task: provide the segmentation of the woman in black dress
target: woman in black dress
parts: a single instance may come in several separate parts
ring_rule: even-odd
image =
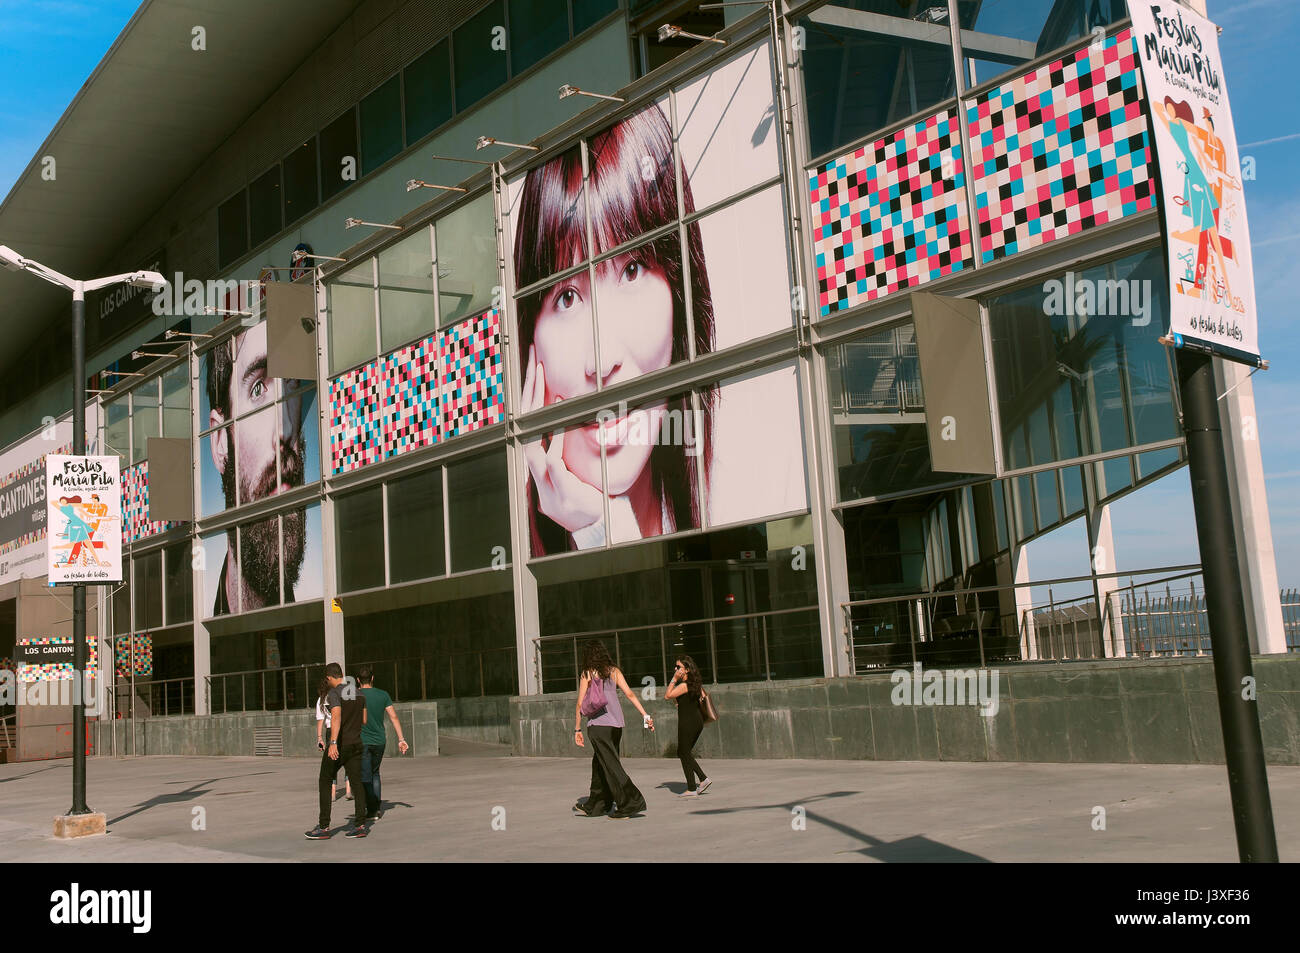
[[[704,792],[711,782],[693,756],[692,750],[705,726],[700,704],[703,693],[702,680],[696,664],[690,656],[677,656],[673,678],[667,687],[665,698],[676,700],[678,711],[678,751],[688,789],[681,793],[680,797],[694,797]]]

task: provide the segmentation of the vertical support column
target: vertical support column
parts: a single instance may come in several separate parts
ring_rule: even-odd
[[[515,343],[518,339],[514,298],[514,281],[506,249],[510,241],[509,212],[504,183],[499,166],[493,165],[492,171],[498,262],[502,339],[503,386],[505,401],[506,446],[509,504],[512,584],[518,694],[523,697],[542,693],[538,639],[540,632],[537,580],[528,564],[531,549],[527,488],[528,469],[515,421],[518,406],[516,388],[522,386],[522,380],[516,372]]]
[[[1013,580],[1016,585],[1014,592],[1014,602],[1017,621],[1023,636],[1024,657],[1028,660],[1037,660],[1039,655],[1032,614],[1032,590],[1027,584],[1031,579],[1027,547],[1019,544],[1012,544],[1010,556]],[[1015,527],[1009,527],[1013,535]]]
[[[1257,654],[1285,654],[1287,648],[1260,446],[1259,429],[1250,371],[1242,364],[1216,360],[1214,380],[1218,394],[1226,394],[1218,402],[1219,421],[1224,440],[1229,494],[1233,512],[1239,514],[1235,529],[1251,653]]]
[[[338,592],[335,520],[333,497],[324,493],[321,503],[323,621],[325,662],[338,662],[346,669],[345,642],[345,621],[343,613],[333,611],[334,601]],[[329,392],[328,336],[331,330],[326,319],[328,311],[327,292],[320,278],[320,267],[316,266],[313,277],[316,297],[317,321],[318,406],[320,410],[318,420],[318,444],[322,457],[322,484],[328,489],[328,479],[332,474],[329,450],[329,433],[326,421],[330,419]]]
[[[211,675],[211,645],[210,636],[205,625],[196,621],[192,627],[194,687],[194,715],[210,715],[211,711],[207,691],[207,680]]]
[[[812,329],[811,310],[813,264],[811,235],[804,233],[802,210],[807,207],[806,183],[800,184],[807,159],[805,138],[795,131],[806,127],[801,97],[791,95],[791,84],[797,82],[800,66],[789,58],[788,50],[793,46],[782,0],[773,0],[771,31],[781,168],[785,185],[784,194],[796,294],[792,303],[793,319],[801,346],[798,364],[806,479],[814,536],[814,556],[824,670],[826,677],[853,675],[849,625],[841,606],[849,600],[845,536],[841,517],[835,510],[835,471],[831,420],[825,376],[825,358],[811,346]]]

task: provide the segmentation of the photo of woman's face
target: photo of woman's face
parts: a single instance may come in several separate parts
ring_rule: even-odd
[[[672,359],[673,295],[663,269],[647,264],[629,252],[596,267],[596,285],[593,289],[586,271],[560,281],[545,292],[536,322],[535,335],[536,360],[544,372],[546,405],[597,390],[597,377],[605,388],[668,366]],[[618,495],[634,482],[649,456],[650,446],[632,446],[617,436],[647,432],[645,420],[632,430],[626,421],[613,423],[606,430],[607,459],[610,467],[610,494]],[[571,471],[589,485],[600,486],[600,427],[593,423],[565,441],[563,458]],[[592,333],[591,307],[598,300],[599,368]],[[628,478],[615,481],[615,469]]]

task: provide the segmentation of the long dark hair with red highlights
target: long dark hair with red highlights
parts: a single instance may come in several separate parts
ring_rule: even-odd
[[[595,252],[599,255],[678,219],[677,189],[671,128],[659,106],[652,103],[589,140],[590,172],[588,195]],[[581,153],[575,147],[528,173],[519,201],[514,238],[515,287],[524,289],[587,258]],[[699,226],[694,222],[685,228],[690,281],[684,280],[682,245],[675,231],[628,252],[646,267],[662,271],[672,292],[673,307],[671,363],[677,363],[689,357],[688,334],[693,335],[697,355],[714,350],[714,315]],[[656,442],[649,459],[653,487],[668,517],[663,532],[702,525],[698,489],[701,479],[707,485],[712,460],[713,424],[717,386],[702,391],[698,456],[689,455],[685,446]],[[536,488],[530,483],[530,529],[534,556],[574,548],[568,532],[539,511]],[[537,320],[549,287],[520,298],[517,304],[520,380],[524,378]],[[694,420],[689,396],[669,397],[665,410],[680,410],[683,420]],[[689,216],[695,210],[689,181],[683,168],[681,178],[683,212]],[[693,328],[688,329],[686,295],[690,294]],[[609,260],[596,267],[598,271],[610,266]]]

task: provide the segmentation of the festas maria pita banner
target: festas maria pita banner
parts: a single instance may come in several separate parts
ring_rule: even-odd
[[[1148,100],[1161,178],[1160,204],[1168,239],[1170,290],[1170,333],[1207,346],[1226,357],[1249,361],[1259,358],[1252,261],[1236,136],[1219,52],[1217,27],[1199,14],[1172,1],[1128,0]]]
[[[46,498],[48,509],[48,582],[53,583],[104,583],[122,581],[121,540],[121,485],[118,456],[67,456],[51,455],[46,457]]]

